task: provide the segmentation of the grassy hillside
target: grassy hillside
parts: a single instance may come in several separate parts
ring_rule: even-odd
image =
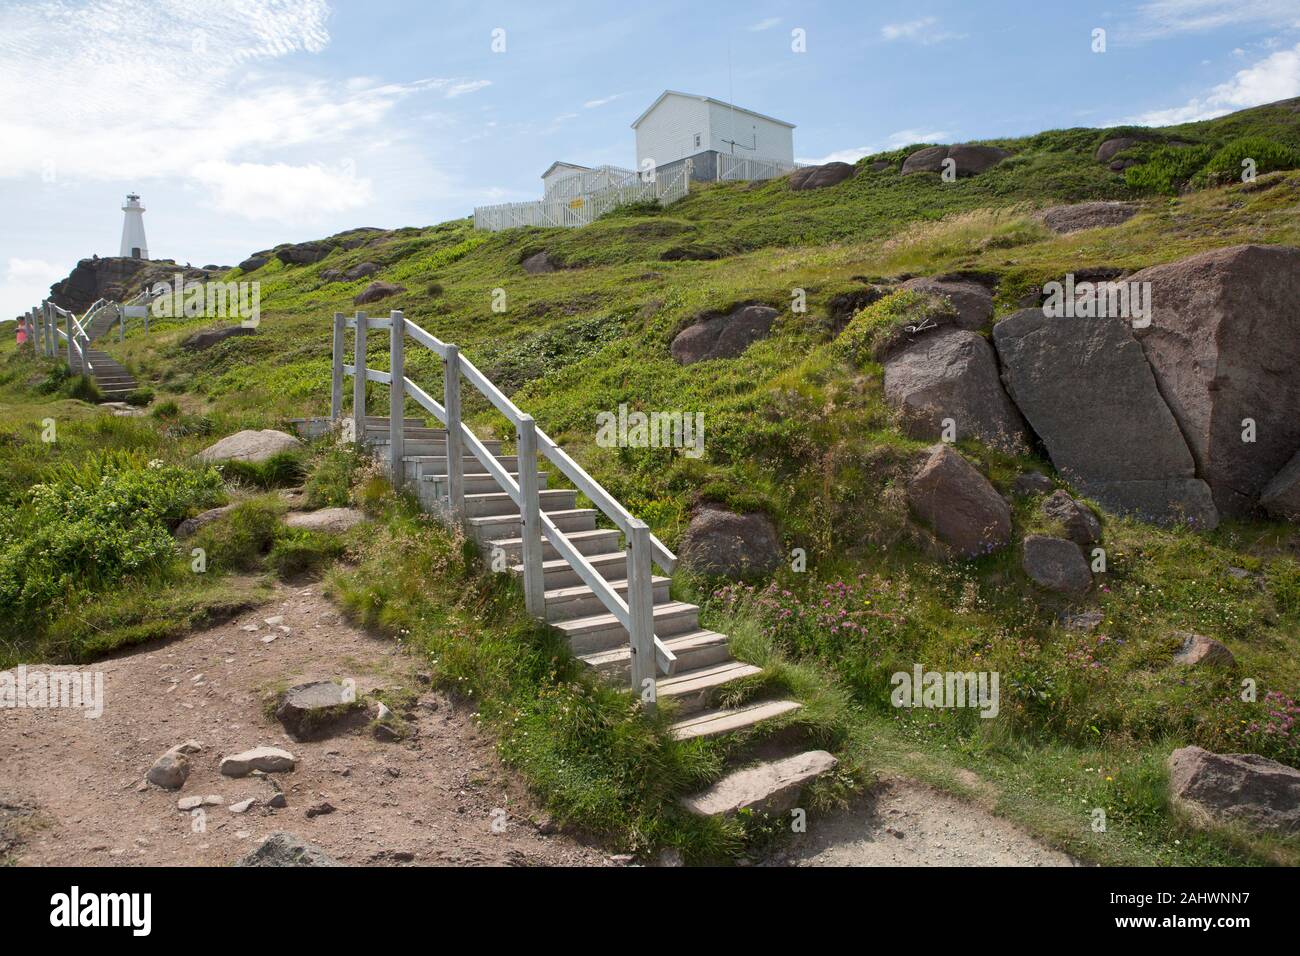
[[[1021,573],[1017,548],[969,564],[936,561],[908,519],[899,483],[924,446],[902,435],[881,396],[881,367],[848,357],[835,335],[854,315],[845,297],[876,280],[964,271],[997,280],[999,315],[1042,282],[1090,267],[1138,268],[1241,242],[1300,244],[1300,104],[1294,101],[1155,132],[1127,153],[1139,163],[1118,175],[1093,159],[1098,143],[1129,131],[1073,129],[993,142],[1014,155],[982,175],[948,184],[931,174],[900,176],[905,149],[864,159],[855,178],[828,189],[793,193],[784,182],[707,184],[667,209],[627,209],[583,229],[476,233],[466,220],[388,233],[307,266],[268,265],[237,278],[261,282],[263,319],[259,333],[191,354],[176,344],[202,322],[166,321],[106,348],[158,394],[152,419],[106,419],[79,402],[38,393],[68,386],[6,344],[0,496],[15,511],[28,482],[47,481],[101,449],[120,449],[182,468],[187,454],[238,427],[264,427],[327,410],[331,316],[375,278],[407,288],[370,310],[395,310],[461,349],[672,547],[699,501],[772,514],[787,547],[807,550],[809,570],[747,585],[674,580],[680,596],[704,603],[707,622],[785,669],[786,680],[825,703],[813,722],[856,771],[909,772],[962,792],[1028,825],[1059,846],[1100,862],[1222,863],[1300,860],[1297,843],[1186,829],[1165,805],[1163,758],[1187,742],[1300,764],[1296,690],[1300,685],[1300,569],[1292,526],[1229,521],[1209,535],[1109,518],[1104,524],[1110,569],[1077,606],[1036,592]],[[490,585],[473,597],[412,579],[404,592],[376,583],[395,571],[373,544],[354,544],[333,586],[360,615],[395,632],[414,628],[446,680],[489,694],[505,752],[563,814],[647,846],[675,843],[711,853],[736,851],[745,836],[684,830],[660,809],[674,794],[719,772],[717,752],[668,748],[653,734],[587,753],[581,787],[556,769],[578,751],[554,746],[577,698],[561,650],[521,659],[509,648],[547,646]],[[371,500],[391,547],[459,577],[455,546],[384,498],[358,464],[319,450],[296,466],[312,473],[322,495]],[[917,661],[934,670],[996,669],[1004,676],[1002,719],[984,722],[968,712],[901,713],[888,706],[888,675]],[[667,354],[673,335],[701,314],[743,302],[770,303],[783,313],[772,335],[737,358],[681,368]],[[69,599],[5,634],[0,664],[44,653],[84,656],[115,641],[176,633],[179,612],[151,630],[131,616],[95,621],[100,643],[66,648],[84,613]],[[671,450],[596,448],[595,415],[620,406],[705,413],[707,454],[697,461]],[[1233,677],[1168,667],[1178,628],[1222,639],[1257,683],[1264,706],[1240,702]],[[1121,226],[1057,237],[1036,220],[1039,207],[1103,197],[1142,202],[1142,213]],[[247,524],[275,504],[257,492],[276,476],[228,474],[226,490],[189,490],[175,506],[193,510],[226,496],[249,498]],[[1050,464],[961,445],[1004,491],[1021,469]],[[467,659],[428,629],[434,619],[501,642]],[[202,607],[219,606],[235,583],[267,570],[259,556],[203,588]],[[1271,157],[1255,183],[1218,185],[1244,149]],[[412,347],[406,373],[434,395],[442,389],[434,354]],[[133,575],[160,573],[147,559],[89,588],[109,607]],[[472,394],[466,408],[479,432],[511,439],[505,420]],[[1062,628],[1058,615],[1093,607],[1105,616],[1091,635]],[[605,695],[587,716],[617,738],[619,695]],[[356,282],[327,282],[321,272],[372,261],[379,274]],[[542,249],[565,268],[530,277],[519,263]],[[54,416],[71,440],[42,445],[36,433]],[[1037,530],[1042,519],[1024,502],[1015,513],[1017,532]],[[331,560],[322,542],[299,542],[315,565]],[[387,341],[372,341],[368,364],[386,368]],[[276,533],[263,531],[259,541],[245,552],[270,555]],[[1089,811],[1107,809],[1106,832],[1091,829]],[[648,759],[663,777],[628,779]],[[798,289],[807,294],[807,312],[791,311]],[[386,408],[386,389],[374,388],[372,409]],[[504,290],[506,312],[493,312],[494,290]],[[535,735],[526,747],[517,732],[521,719]]]

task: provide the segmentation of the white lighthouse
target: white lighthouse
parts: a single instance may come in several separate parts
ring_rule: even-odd
[[[149,258],[143,222],[144,207],[140,203],[140,196],[136,194],[128,194],[125,205],[121,208],[125,214],[119,256],[143,259]]]

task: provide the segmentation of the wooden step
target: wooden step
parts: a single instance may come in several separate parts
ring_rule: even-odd
[[[583,584],[582,579],[564,558],[543,561],[544,586],[547,591],[563,588],[579,586]],[[614,551],[595,555],[584,553],[588,561],[599,575],[610,582],[626,579],[626,553],[621,551]],[[521,564],[516,564],[511,569],[514,574],[522,576],[523,568]]]
[[[498,492],[502,490],[495,477],[483,470],[463,474],[463,493],[467,495]],[[440,497],[445,497],[448,493],[448,479],[446,475],[427,475],[433,493]],[[537,477],[539,489],[545,489],[549,481],[549,472],[539,471]],[[509,476],[517,483],[519,479],[519,472],[509,472]],[[479,470],[483,466],[479,462]]]
[[[446,430],[442,428],[436,428],[420,426],[408,426],[403,427],[403,437],[408,440],[446,440]],[[366,441],[377,440],[387,441],[392,437],[388,427],[378,428],[367,427],[366,432]]]
[[[603,613],[607,610],[601,598],[586,584],[545,591],[546,619],[553,622]],[[670,578],[655,576],[651,579],[654,604],[665,603],[669,600]],[[611,588],[626,601],[629,582],[625,580],[610,581]]]
[[[609,554],[619,546],[620,534],[616,529],[597,528],[585,531],[566,533],[567,540],[579,553],[585,556]],[[522,542],[516,527],[515,536],[492,539],[482,543],[484,553],[490,556],[494,547],[499,547],[504,551],[507,561],[518,568],[521,574],[523,568],[516,563],[522,560]],[[568,566],[567,561],[553,548],[544,532],[542,538],[544,562]]]
[[[714,691],[727,683],[762,672],[762,668],[752,665],[732,660],[683,672],[680,667],[675,675],[659,679],[657,683],[657,697],[659,701],[672,700],[677,704],[679,719],[700,712],[711,700]]]
[[[519,507],[507,492],[498,490],[490,493],[464,494],[464,514],[468,517],[504,516],[518,513]],[[549,514],[554,512],[572,510],[576,507],[577,491],[570,489],[549,489],[539,491],[538,497],[541,510]]]
[[[447,446],[444,439],[415,439],[403,441],[403,457],[446,457]],[[381,439],[367,439],[365,445],[374,454],[387,455],[391,442],[385,437]],[[493,457],[498,457],[501,447],[501,442],[497,440],[489,440],[482,443]],[[481,470],[481,465],[474,469]]]
[[[519,515],[508,515],[476,517],[467,519],[466,524],[471,534],[482,544],[500,539],[520,536],[521,519]],[[597,512],[593,509],[569,509],[546,512],[560,532],[594,530]]]
[[[582,656],[604,650],[609,650],[630,640],[628,632],[611,613],[604,613],[555,622],[553,626],[565,633],[572,652],[575,656]],[[661,640],[677,634],[698,630],[698,606],[682,602],[670,601],[654,606],[654,632]]]
[[[691,812],[701,816],[728,815],[744,811],[771,815],[784,814],[796,807],[803,789],[816,778],[835,769],[838,763],[836,758],[824,750],[812,750],[771,761],[762,762],[731,773],[701,793],[681,799],[681,805]]]
[[[706,711],[675,722],[670,729],[674,739],[683,740],[711,737],[748,728],[762,722],[801,708],[799,702],[788,700],[764,701],[735,708]]]
[[[726,662],[732,659],[727,636],[711,630],[703,629],[660,639],[677,659],[677,672],[683,672]],[[630,646],[625,643],[611,649],[580,655],[579,659],[600,672],[607,679],[623,685],[630,676],[631,664]]]
[[[447,457],[444,450],[441,454],[412,454],[407,457],[418,462],[423,480],[427,481],[447,474]],[[462,458],[462,468],[465,473],[474,472],[482,472],[484,466],[474,455],[468,454]],[[508,472],[518,472],[518,458],[514,456],[504,456],[493,453],[495,460]]]

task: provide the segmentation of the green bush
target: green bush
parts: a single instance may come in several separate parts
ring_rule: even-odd
[[[879,360],[881,353],[901,338],[909,334],[908,328],[914,326],[919,328],[953,313],[953,306],[944,299],[909,290],[900,290],[886,296],[858,311],[837,340],[835,347],[844,358],[858,366]]]
[[[305,473],[304,456],[297,452],[280,452],[261,462],[229,461],[221,463],[221,470],[228,479],[258,488],[267,489],[294,486],[301,482]]]
[[[1127,185],[1139,190],[1176,196],[1205,165],[1211,156],[1211,146],[1180,147],[1162,146],[1153,151],[1147,161],[1139,165],[1130,167],[1124,172]]]
[[[154,399],[154,393],[152,389],[146,386],[141,386],[131,391],[124,397],[124,401],[131,405],[141,407],[146,406]]]
[[[311,509],[348,506],[351,500],[351,487],[361,462],[354,449],[338,446],[327,449],[318,457],[304,486],[307,507]]]
[[[189,542],[192,547],[202,548],[206,555],[208,572],[245,571],[260,569],[262,557],[269,551],[281,529],[280,518],[285,506],[271,495],[242,502],[221,518],[203,527]]]
[[[1249,136],[1232,140],[1216,152],[1194,179],[1194,185],[1202,186],[1234,181],[1239,181],[1243,173],[1243,161],[1254,160],[1256,174],[1300,168],[1300,152],[1262,136]]]

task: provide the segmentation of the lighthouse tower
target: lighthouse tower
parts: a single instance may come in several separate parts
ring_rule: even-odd
[[[143,222],[144,207],[140,203],[140,195],[130,193],[126,198],[126,204],[121,208],[125,214],[119,256],[143,259],[149,258]]]

